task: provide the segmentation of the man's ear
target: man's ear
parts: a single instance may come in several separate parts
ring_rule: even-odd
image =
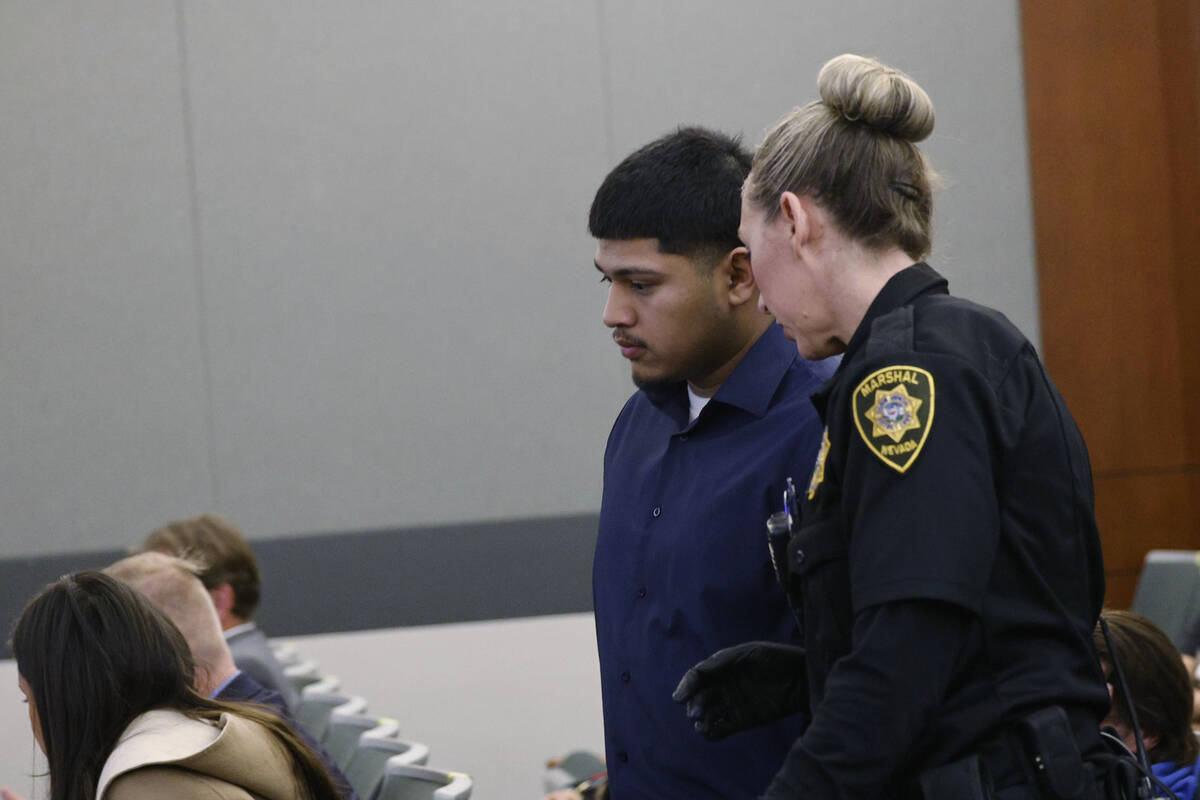
[[[791,191],[786,191],[781,194],[779,202],[782,216],[787,220],[790,226],[790,235],[789,240],[794,252],[798,257],[802,255],[802,249],[813,241],[820,234],[820,221],[817,217],[815,205],[806,197],[802,198]]]
[[[742,245],[730,251],[727,257],[728,266],[726,271],[728,284],[728,298],[731,305],[739,306],[749,302],[757,302],[757,288],[751,268],[751,261],[748,249]]]
[[[232,586],[228,583],[223,583],[208,590],[223,628],[232,627],[228,623],[232,614],[235,598]]]

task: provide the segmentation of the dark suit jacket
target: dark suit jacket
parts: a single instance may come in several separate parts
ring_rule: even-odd
[[[215,699],[226,701],[257,703],[268,707],[279,715],[320,757],[326,768],[345,800],[359,800],[345,777],[332,758],[296,721],[291,715],[282,697],[276,692],[261,685],[246,673],[240,671],[217,695]]]
[[[239,671],[231,681],[221,690],[216,699],[227,701],[246,702],[258,703],[272,707],[276,712],[290,721],[290,713],[285,702],[280,694],[261,685],[246,673]],[[293,727],[297,727],[293,720]]]
[[[226,640],[238,669],[246,673],[263,687],[278,692],[290,709],[299,702],[299,695],[284,673],[283,667],[276,658],[271,648],[269,640],[263,631],[250,622],[232,636],[226,631]]]

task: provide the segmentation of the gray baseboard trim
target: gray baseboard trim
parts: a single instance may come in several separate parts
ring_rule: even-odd
[[[293,536],[252,541],[263,578],[263,596],[256,620],[270,636],[289,636],[586,612],[591,610],[591,563],[598,522],[597,514],[577,515],[411,528]],[[0,657],[11,658],[8,638],[13,624],[30,598],[55,578],[79,569],[102,568],[127,554],[112,550],[0,559],[0,613],[5,635]]]

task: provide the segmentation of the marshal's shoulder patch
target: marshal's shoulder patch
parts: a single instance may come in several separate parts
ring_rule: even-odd
[[[917,459],[929,434],[934,419],[935,389],[933,376],[927,370],[907,365],[895,365],[876,370],[864,379],[853,392],[852,411],[857,429],[868,448],[886,464],[903,475]]]

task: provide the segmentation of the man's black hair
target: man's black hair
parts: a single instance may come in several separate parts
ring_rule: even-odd
[[[738,237],[742,185],[752,166],[752,156],[740,145],[740,138],[699,127],[683,127],[650,143],[628,156],[607,175],[597,192],[589,213],[589,232],[597,239],[625,240],[643,238],[658,238],[660,252],[691,257],[705,251],[721,255],[740,245]]]

